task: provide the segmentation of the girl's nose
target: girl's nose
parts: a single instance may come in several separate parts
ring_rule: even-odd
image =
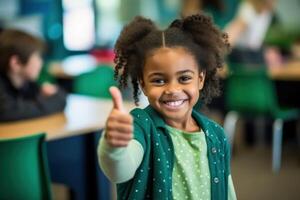
[[[169,83],[166,88],[165,90],[165,94],[174,94],[178,93],[181,89],[179,85],[175,83]]]

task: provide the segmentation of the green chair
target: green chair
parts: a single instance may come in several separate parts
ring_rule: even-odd
[[[74,83],[74,92],[78,94],[86,95],[101,98],[111,98],[111,96],[109,92],[109,87],[112,86],[116,86],[117,84],[115,80],[114,82],[114,72],[113,68],[109,66],[104,65],[98,67],[94,70],[90,72],[85,73],[75,78]]]
[[[0,139],[0,155],[1,159],[0,168],[0,199],[7,200],[13,199],[18,200],[28,199],[33,200],[48,199],[52,199],[50,180],[47,159],[46,157],[45,134],[38,134],[30,136],[11,139]]]
[[[238,121],[239,117],[248,117],[252,118],[263,117],[270,117],[274,120],[273,124],[272,159],[272,168],[274,172],[278,172],[281,166],[282,134],[283,123],[286,121],[298,118],[299,114],[298,109],[292,109],[282,108],[278,105],[275,87],[272,81],[268,76],[266,67],[262,66],[239,64],[230,64],[230,72],[226,84],[224,93],[225,95],[225,104],[228,111],[229,111],[225,117],[224,124],[224,128],[229,138],[230,143],[233,144],[233,140],[237,121]]]

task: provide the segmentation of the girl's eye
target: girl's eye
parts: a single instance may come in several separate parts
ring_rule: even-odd
[[[151,84],[152,83],[156,85],[162,85],[166,82],[162,79],[155,79],[151,80]]]
[[[179,82],[184,83],[185,83],[189,82],[192,78],[193,77],[187,76],[182,76],[180,77],[179,78]]]

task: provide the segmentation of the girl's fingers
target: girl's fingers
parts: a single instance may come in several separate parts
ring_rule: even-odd
[[[133,125],[125,123],[121,123],[116,121],[109,121],[108,123],[107,121],[106,130],[109,131],[116,131],[120,133],[127,134],[129,134],[133,132]]]
[[[129,114],[120,112],[120,111],[114,109],[111,113],[108,119],[108,121],[112,120],[113,121],[119,121],[117,122],[132,124],[133,122],[133,117]]]
[[[106,123],[105,138],[109,145],[113,146],[114,147],[123,147],[128,145],[133,136],[133,118],[130,114],[122,112],[119,108],[121,107],[120,104],[122,103],[119,94],[117,94],[116,96],[115,94],[114,105],[115,105]]]
[[[119,125],[114,128],[114,129],[119,132],[121,133],[125,133],[130,134],[133,132],[133,127],[132,125],[122,124],[117,124]]]
[[[113,109],[116,109],[124,113],[126,113],[125,109],[124,109],[122,97],[120,90],[116,87],[113,86],[109,88],[110,93],[112,97],[113,103]]]
[[[106,135],[107,140],[112,140],[125,141],[129,141],[133,138],[133,134],[120,134],[119,132],[115,131],[110,131],[112,132],[108,132],[110,133]]]
[[[127,146],[130,141],[132,138],[133,137],[132,134],[120,134],[120,133],[115,131],[111,131],[111,132],[105,134],[105,138],[108,144],[114,147],[117,147],[121,145],[122,146]]]

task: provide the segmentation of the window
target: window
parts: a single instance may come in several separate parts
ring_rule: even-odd
[[[92,0],[63,0],[63,39],[65,47],[69,50],[74,51],[83,51],[91,49],[94,45],[95,41],[95,22],[94,15],[93,4]]]

